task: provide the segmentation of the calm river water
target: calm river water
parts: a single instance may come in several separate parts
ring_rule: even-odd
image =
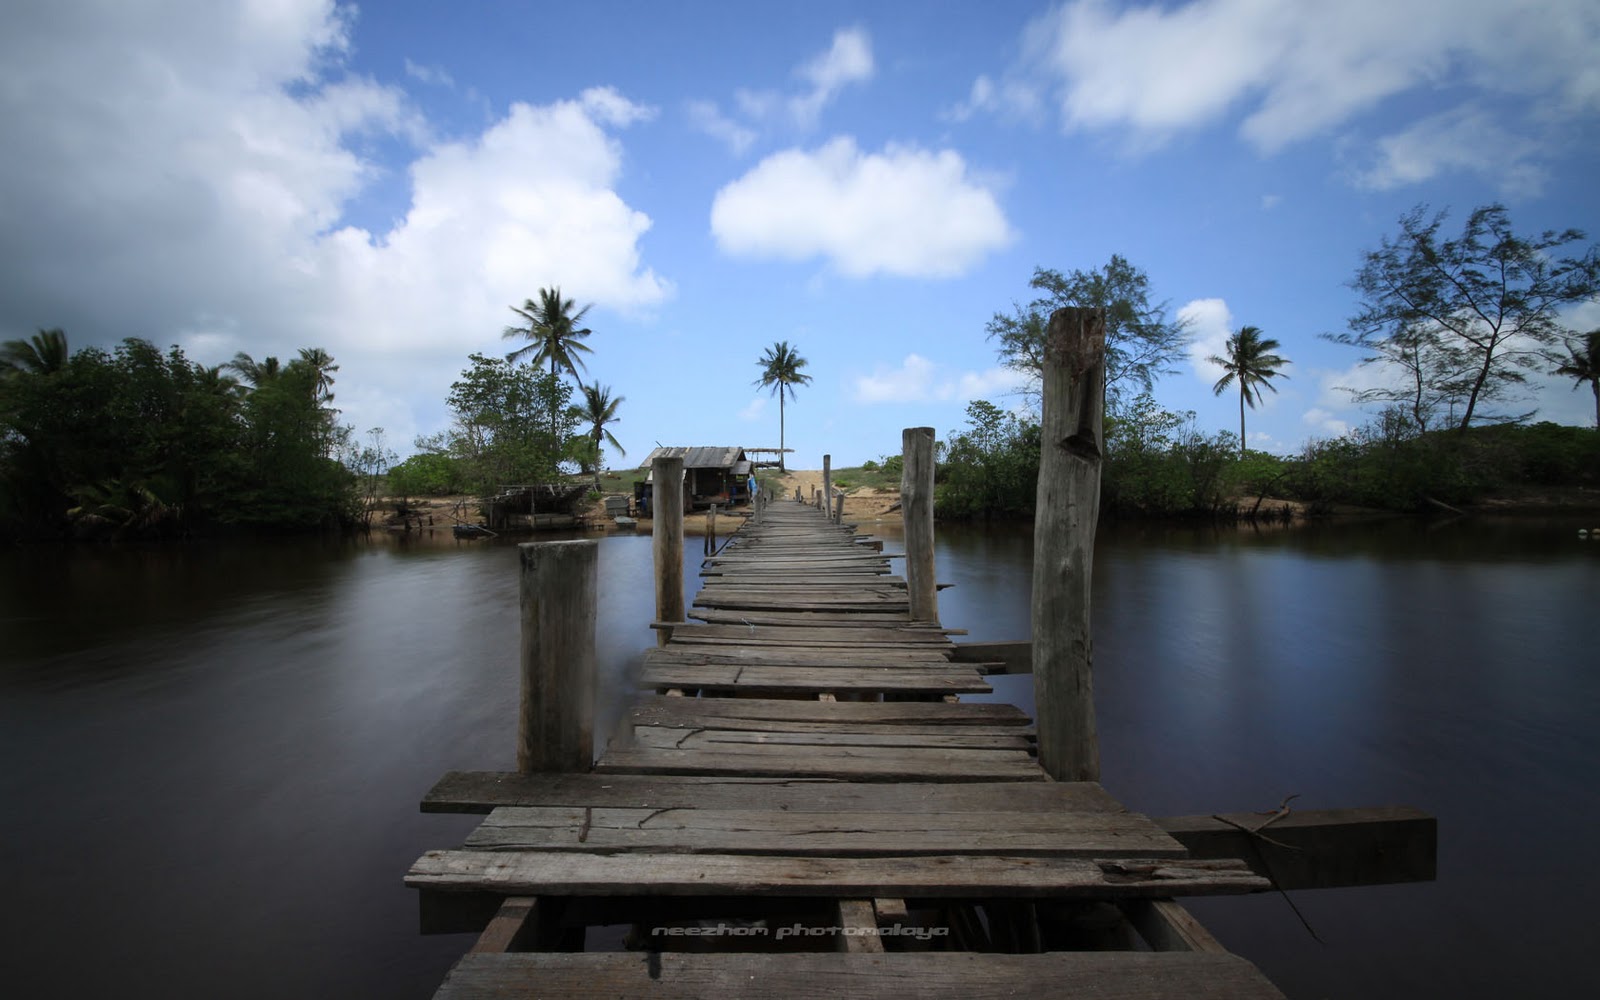
[[[448,768],[510,768],[516,715],[516,552],[512,545],[436,542],[272,543],[0,552],[0,843],[5,849],[0,939],[7,996],[427,997],[471,939],[417,936],[415,900],[400,879],[422,850],[459,844],[475,818],[419,815],[418,798]],[[1291,792],[1303,808],[1412,803],[1440,817],[1438,883],[1294,894],[1324,944],[1310,940],[1282,899],[1270,895],[1194,904],[1209,927],[1295,997],[1493,996],[1590,992],[1587,850],[1600,817],[1600,658],[1595,651],[1600,543],[1578,541],[1580,520],[1393,522],[1266,531],[1110,526],[1101,531],[1095,579],[1098,704],[1105,786],[1132,808],[1155,815],[1269,809]],[[949,529],[938,536],[942,619],[981,640],[1027,636],[1030,542],[1026,530]],[[601,546],[601,725],[608,731],[634,655],[652,642],[649,538],[609,537]],[[998,696],[1032,706],[1029,678],[1000,678]]]

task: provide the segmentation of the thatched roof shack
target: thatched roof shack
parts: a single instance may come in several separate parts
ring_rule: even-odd
[[[686,510],[708,507],[713,504],[729,506],[750,502],[748,482],[753,467],[741,446],[707,447],[658,447],[644,460],[643,467],[649,469],[657,457],[681,457],[684,461],[684,501]],[[654,483],[648,478],[637,485],[635,495],[642,511],[648,511]]]

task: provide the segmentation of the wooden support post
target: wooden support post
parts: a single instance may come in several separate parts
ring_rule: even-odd
[[[716,530],[717,508],[716,504],[712,504],[709,509],[706,520],[707,532],[704,542],[704,554],[708,556],[715,554],[716,550]]]
[[[878,931],[878,924],[872,901],[864,899],[842,899],[837,901],[837,914],[836,927],[842,933],[837,943],[839,951],[854,953],[884,953],[884,947]]]
[[[823,481],[821,493],[822,501],[819,505],[819,509],[831,520],[832,499],[831,454],[824,454],[823,459]]]
[[[934,429],[929,427],[903,429],[903,469],[901,491],[906,553],[906,576],[911,620],[923,622],[938,622],[938,615],[934,557],[933,492],[934,468]]]
[[[1105,318],[1103,309],[1065,308],[1053,312],[1047,329],[1042,378],[1041,463],[1037,489],[1032,598],[1033,667],[1039,764],[1058,781],[1097,781],[1100,773],[1092,684],[1091,579],[1101,476],[1105,370]]]
[[[596,666],[595,639],[598,541],[583,540],[520,544],[521,680],[517,758],[520,773],[559,771],[587,772],[593,764],[593,707]]]
[[[537,931],[539,917],[536,897],[508,896],[470,950],[468,954],[501,953],[531,950],[529,946]]]
[[[833,519],[834,523],[842,525],[842,517],[844,505],[845,495],[841,490],[834,499],[834,508]]]
[[[1226,949],[1180,904],[1170,899],[1129,900],[1120,904],[1125,915],[1154,952],[1188,952],[1225,953]]]
[[[679,457],[659,457],[654,460],[652,472],[654,501],[652,537],[656,588],[656,621],[677,623],[686,621],[683,576],[684,537],[683,514],[683,459]],[[658,644],[665,646],[671,633],[658,633]]]

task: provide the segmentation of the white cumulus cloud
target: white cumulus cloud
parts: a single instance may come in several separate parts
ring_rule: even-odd
[[[870,80],[874,72],[874,63],[869,36],[862,28],[837,30],[828,50],[804,64],[797,73],[811,85],[810,91],[790,99],[787,106],[796,121],[805,126],[814,125],[823,107],[832,101],[845,86]]]
[[[1358,186],[1376,190],[1386,190],[1430,180],[1444,172],[1454,170],[1475,173],[1497,183],[1506,195],[1514,197],[1536,196],[1541,190],[1547,174],[1534,160],[1543,151],[1538,141],[1508,132],[1484,111],[1467,105],[1423,119],[1400,131],[1380,138],[1375,142],[1375,163],[1355,174]]]
[[[952,277],[966,272],[986,254],[1010,244],[1014,235],[994,194],[971,175],[962,157],[954,151],[890,145],[880,153],[864,153],[849,137],[839,137],[814,150],[791,149],[774,154],[716,193],[711,214],[711,227],[720,247],[729,254],[799,260],[823,257],[845,276],[862,277],[880,274],[914,277]]]
[[[1195,299],[1179,309],[1177,315],[1180,322],[1186,323],[1191,339],[1187,349],[1194,374],[1211,386],[1226,373],[1221,367],[1210,361],[1210,356],[1224,356],[1227,340],[1234,332],[1232,315],[1225,301],[1219,298]]]
[[[1302,414],[1302,421],[1322,433],[1336,437],[1341,437],[1349,432],[1350,426],[1346,421],[1337,417],[1329,410],[1319,407],[1313,407]]]
[[[605,87],[546,105],[518,104],[481,132],[442,142],[401,90],[343,72],[351,10],[324,0],[179,0],[158,6],[65,0],[10,11],[0,41],[0,113],[9,146],[29,153],[0,159],[8,222],[0,231],[0,337],[19,336],[43,326],[63,326],[75,348],[136,336],[185,345],[195,360],[216,364],[239,350],[288,358],[300,347],[326,347],[342,365],[336,402],[359,428],[382,423],[399,443],[438,424],[434,408],[470,350],[499,347],[495,334],[513,318],[506,307],[553,283],[580,301],[623,310],[645,310],[671,293],[671,285],[640,261],[639,240],[651,221],[616,195],[623,155],[614,130],[647,119],[652,111]],[[398,222],[377,232],[351,225],[345,212],[379,178],[404,180]],[[374,134],[397,137],[404,151],[398,161],[380,162],[365,152]]]
[[[733,103],[743,120],[723,114],[716,102],[704,100],[688,101],[687,112],[692,127],[723,142],[736,155],[744,153],[757,139],[763,126],[786,125],[806,132],[816,127],[823,111],[848,86],[867,82],[874,76],[875,66],[870,37],[864,29],[857,27],[836,30],[829,48],[806,60],[793,73],[806,85],[802,91],[789,93],[768,89],[739,88],[734,91]]]
[[[1558,135],[1600,109],[1600,75],[1592,56],[1600,47],[1600,6],[1589,0],[1545,0],[1533,6],[1486,0],[1351,0],[1317,4],[1243,0],[1195,0],[1166,4],[1114,4],[1105,0],[1067,0],[1032,21],[1023,32],[1021,58],[1004,74],[1011,91],[1046,93],[1066,129],[1112,130],[1136,149],[1157,147],[1181,132],[1234,122],[1241,137],[1265,153],[1345,127],[1379,106],[1411,94],[1485,96],[1521,107],[1495,126],[1523,147],[1537,134]],[[1429,169],[1505,170],[1501,184],[1512,191],[1529,186],[1528,164],[1515,155],[1486,163],[1484,153],[1461,158],[1453,140],[1451,153],[1435,158]],[[1378,156],[1397,161],[1381,175],[1398,182],[1422,166],[1423,152],[1407,147],[1403,129]],[[1005,89],[983,76],[954,114],[1003,110]]]
[[[1014,393],[1023,386],[1027,377],[1011,369],[997,367],[978,372],[954,372],[920,355],[913,353],[906,356],[899,366],[878,365],[871,374],[857,377],[853,385],[854,401],[868,404],[935,400],[942,401],[965,401]]]

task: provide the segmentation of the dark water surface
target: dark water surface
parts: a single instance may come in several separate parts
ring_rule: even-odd
[[[165,549],[22,550],[0,554],[0,833],[8,869],[0,881],[0,954],[8,996],[428,996],[471,938],[417,936],[415,900],[400,878],[422,850],[459,844],[476,818],[418,814],[419,796],[447,769],[511,767],[516,709],[516,548],[499,543],[276,542]],[[1270,895],[1193,904],[1210,928],[1297,998],[1587,994],[1595,982],[1588,954],[1588,835],[1600,820],[1600,659],[1595,650],[1600,543],[1577,541],[1578,521],[1475,522],[1428,526],[1404,521],[1259,533],[1169,527],[1103,529],[1096,562],[1096,657],[1104,784],[1132,808],[1155,815],[1273,808],[1289,792],[1303,808],[1413,803],[1440,817],[1440,880],[1433,884],[1295,893],[1295,901],[1327,944],[1312,942],[1281,898]],[[1030,542],[1027,531],[940,529],[942,619],[982,640],[1026,637]],[[600,731],[609,731],[631,659],[653,641],[649,538],[607,538],[601,546]],[[1031,707],[1029,678],[1000,678],[999,695]]]

